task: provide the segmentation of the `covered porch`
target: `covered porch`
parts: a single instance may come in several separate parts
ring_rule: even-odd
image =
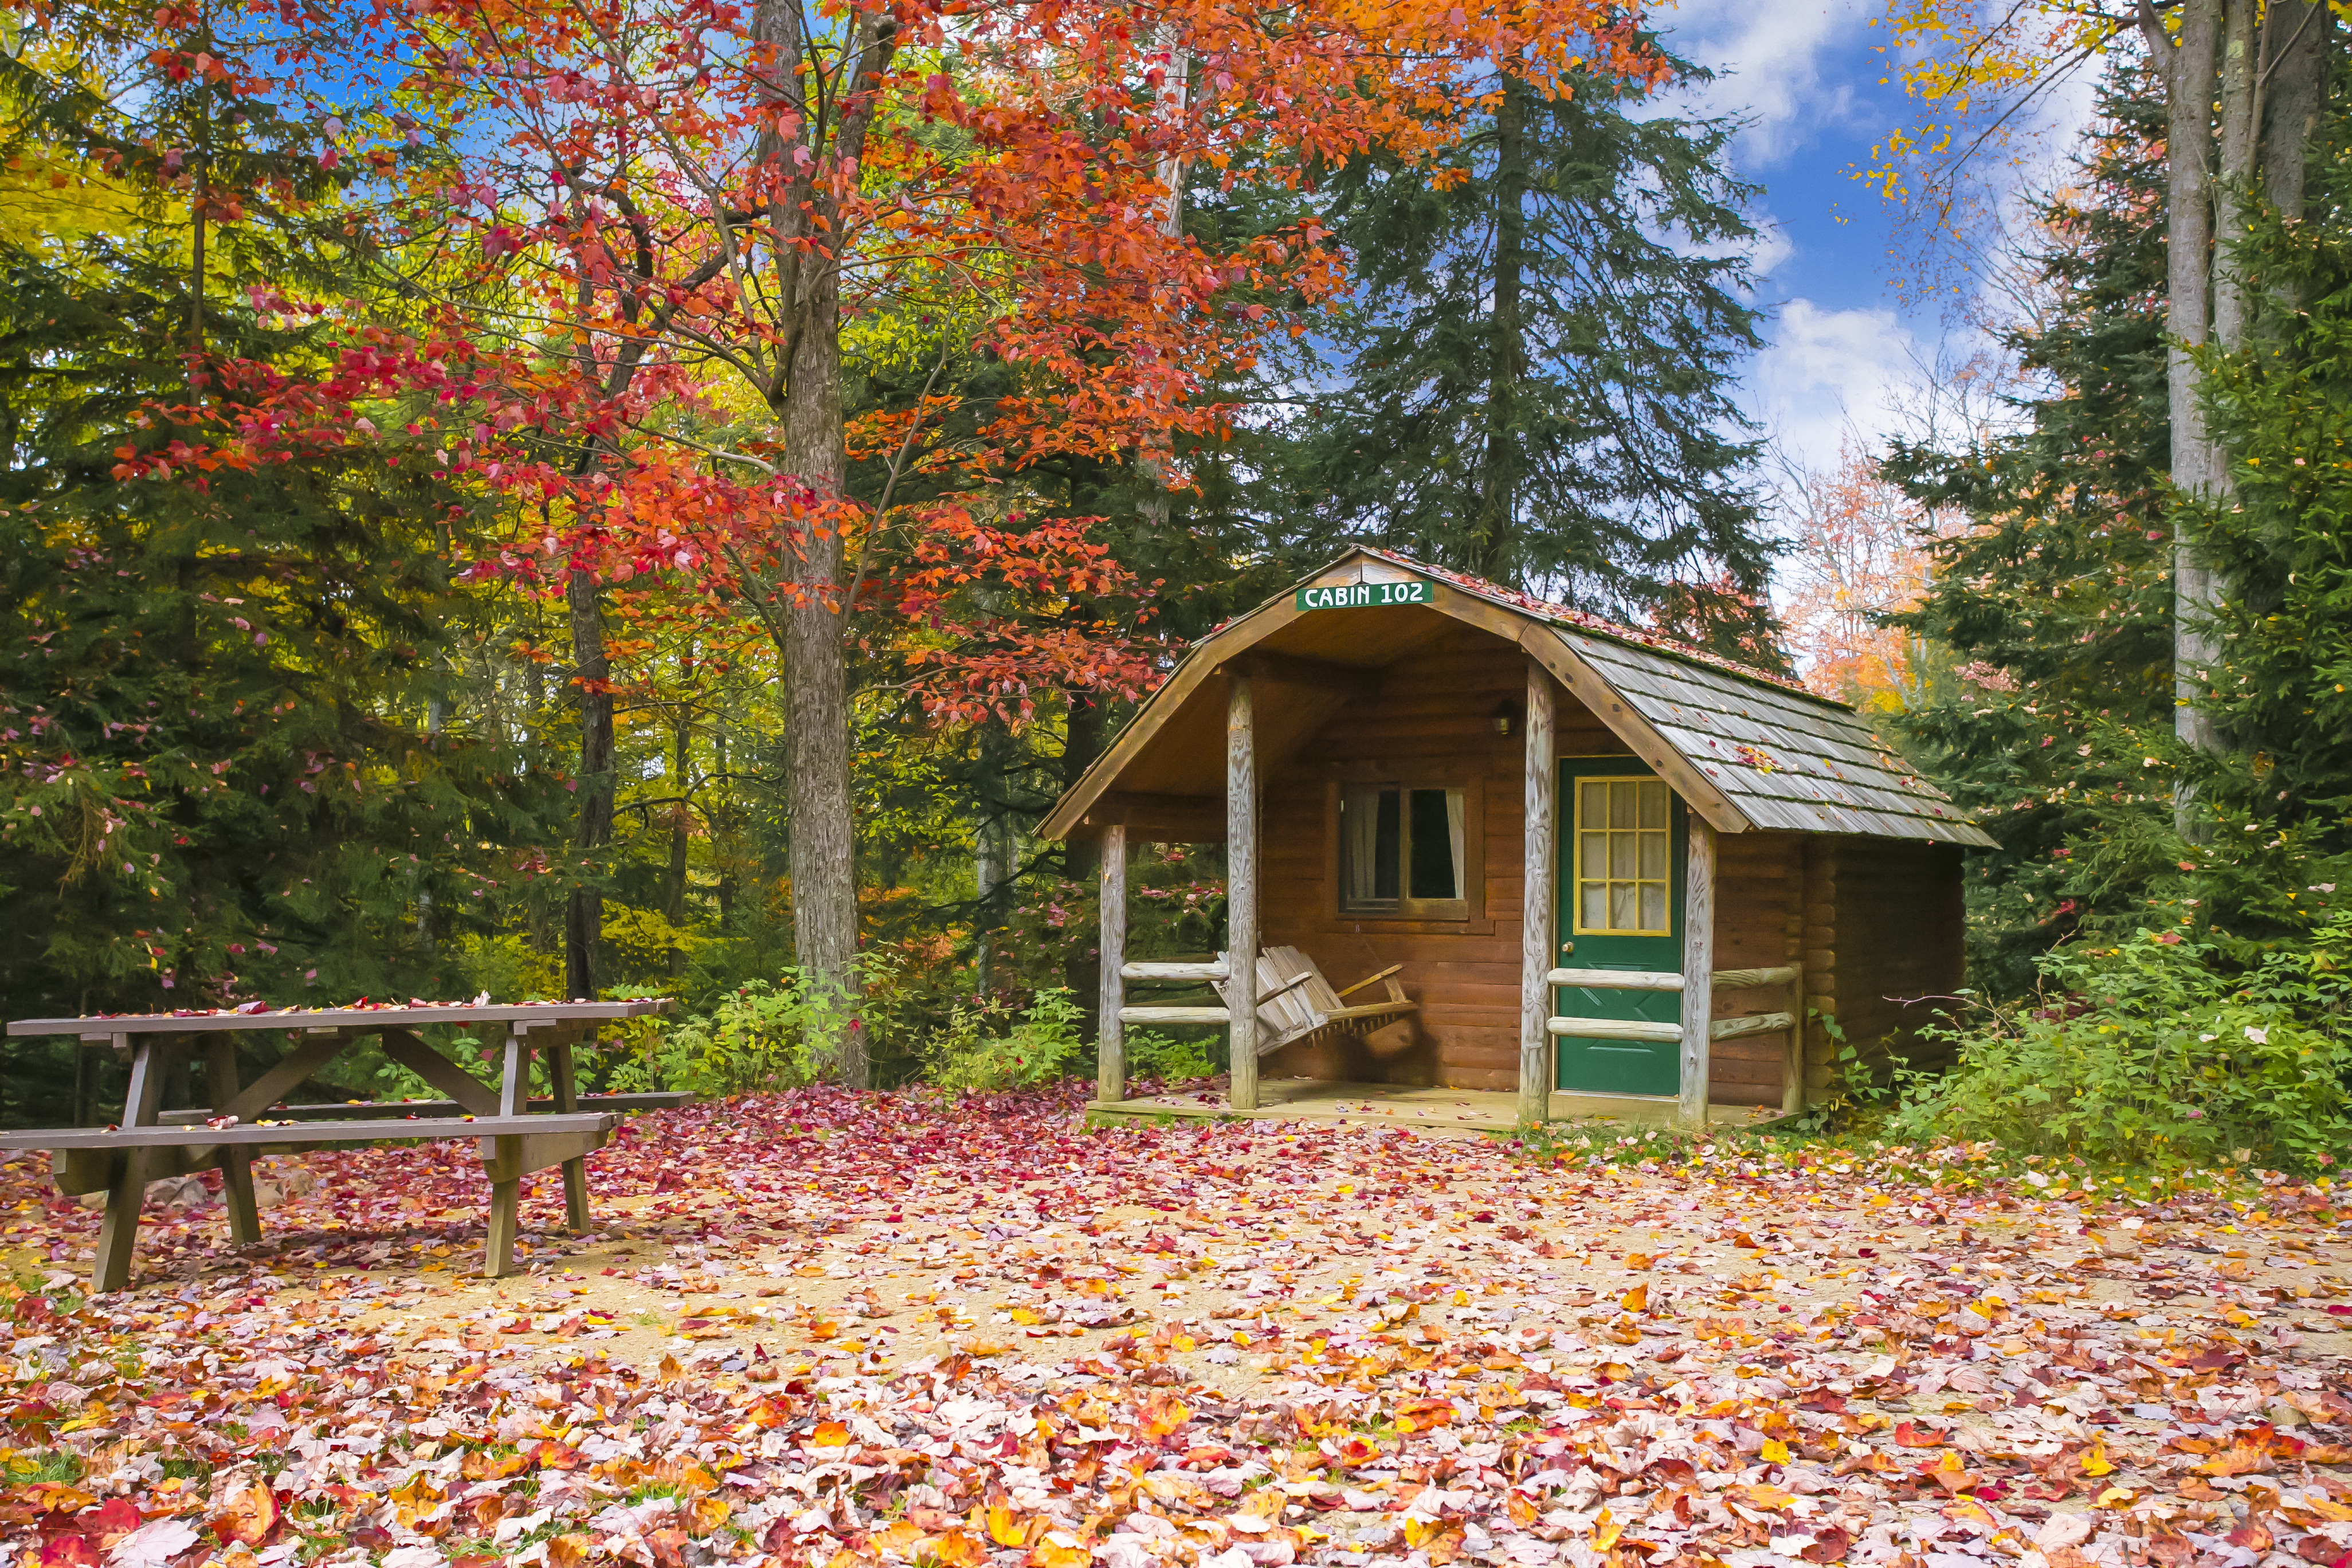
[[[1041,824],[1041,836],[1097,841],[1100,914],[1097,1112],[1113,1116],[1263,1115],[1402,1120],[1485,1131],[1592,1115],[1697,1129],[1793,1113],[1829,1083],[1833,1016],[1883,1037],[1910,1027],[1960,982],[1959,845],[1990,842],[1841,705],[1709,654],[1378,551],[1360,549],[1198,643]],[[1129,950],[1129,855],[1142,845],[1212,843],[1225,849],[1225,952],[1137,956]],[[1231,1068],[1221,1100],[1128,1095],[1128,1030],[1212,1026],[1225,1034]]]
[[[1099,1122],[1240,1119],[1336,1122],[1372,1127],[1406,1127],[1423,1132],[1508,1133],[1521,1127],[1517,1092],[1356,1082],[1308,1078],[1261,1078],[1256,1109],[1235,1110],[1221,1089],[1176,1090],[1093,1104],[1088,1112]],[[1643,1127],[1673,1125],[1678,1107],[1670,1101],[1554,1091],[1549,1101],[1549,1120]],[[1709,1126],[1728,1129],[1759,1126],[1780,1117],[1779,1108],[1758,1106],[1710,1106]]]

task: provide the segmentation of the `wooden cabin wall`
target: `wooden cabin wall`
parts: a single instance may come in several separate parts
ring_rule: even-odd
[[[1407,966],[1398,978],[1421,1012],[1368,1041],[1303,1042],[1267,1055],[1262,1074],[1508,1091],[1517,1088],[1524,843],[1524,742],[1518,721],[1525,692],[1527,658],[1516,646],[1464,626],[1391,668],[1378,696],[1353,698],[1307,742],[1291,748],[1261,786],[1261,941],[1300,948],[1340,987],[1396,963]],[[1328,798],[1335,779],[1439,780],[1477,790],[1484,903],[1467,921],[1404,921],[1339,916]],[[1805,858],[1801,835],[1749,833],[1719,839],[1717,967],[1775,967],[1794,961],[1801,934]],[[1781,1103],[1788,1039],[1780,1034],[1724,1042],[1714,1047],[1710,1100],[1734,1105]],[[1559,756],[1625,755],[1628,748],[1564,692],[1557,703]],[[1784,1010],[1790,1003],[1786,986],[1718,995],[1717,1016]],[[1509,736],[1494,733],[1494,713],[1507,704],[1515,718]]]
[[[1716,969],[1773,968],[1798,962],[1801,942],[1804,882],[1804,853],[1801,835],[1749,832],[1718,837]],[[1709,1099],[1714,1105],[1779,1106],[1784,1101],[1790,1046],[1787,1031],[1715,1042],[1710,1050]],[[1717,991],[1715,1010],[1717,1019],[1790,1010],[1791,989],[1784,984],[1742,991]]]
[[[1421,1008],[1411,1023],[1384,1031],[1367,1044],[1302,1042],[1268,1055],[1260,1069],[1265,1077],[1307,1077],[1508,1091],[1516,1088],[1524,845],[1524,738],[1520,729],[1528,658],[1516,645],[1462,625],[1390,667],[1378,695],[1352,698],[1307,742],[1295,748],[1262,786],[1261,928],[1264,943],[1295,945],[1312,957],[1336,988],[1396,963],[1407,965],[1398,978]],[[1481,904],[1467,921],[1419,921],[1339,916],[1328,805],[1331,784],[1342,778],[1458,783],[1477,792]],[[1580,706],[1563,697],[1559,716],[1562,737],[1581,752],[1626,751]],[[1511,734],[1496,734],[1493,716],[1506,703],[1513,714]]]
[[[1837,1020],[1848,1043],[1870,1054],[1887,1049],[1920,1062],[1922,1044],[1916,1031],[1948,1006],[1948,999],[1964,984],[1964,904],[1961,850],[1958,846],[1817,836],[1805,840],[1805,901],[1802,955],[1810,1006]],[[1817,1023],[1806,1031],[1806,1089],[1809,1100],[1825,1097],[1836,1079],[1839,1044]]]

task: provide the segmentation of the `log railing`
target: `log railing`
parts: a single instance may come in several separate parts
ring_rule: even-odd
[[[1679,1044],[1685,1037],[1681,1023],[1554,1016],[1548,1019],[1547,1033],[1556,1037],[1632,1040],[1650,1043]],[[1680,973],[1555,968],[1546,975],[1547,985],[1662,993],[1681,993],[1685,980]],[[1795,1029],[1797,1018],[1790,1011],[1776,1012],[1712,1020],[1707,1033],[1710,1042]],[[1795,991],[1801,980],[1801,967],[1791,966],[1716,971],[1712,976],[1714,991],[1734,991],[1784,984]]]

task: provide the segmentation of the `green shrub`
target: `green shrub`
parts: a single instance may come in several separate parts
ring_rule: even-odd
[[[2115,949],[2063,949],[2041,960],[2042,997],[2016,1007],[1986,1008],[1957,1028],[1937,1032],[1957,1048],[1957,1063],[1943,1075],[1903,1074],[1890,1121],[1898,1135],[1996,1139],[2016,1151],[2074,1153],[2095,1159],[2199,1164],[2252,1161],[2306,1172],[2340,1162],[2352,1137],[2347,1087],[2352,1077],[2352,1027],[2347,1027],[2352,921],[2338,916],[2305,947],[2272,950],[2251,969],[2231,971],[2217,948],[2149,931]]]
[[[622,1060],[612,1074],[612,1088],[623,1091],[667,1088],[709,1096],[798,1087],[833,1076],[838,1069],[842,1040],[856,1026],[856,994],[847,986],[808,984],[797,970],[788,970],[781,986],[755,980],[721,997],[711,1012],[665,1026],[646,1048]]]
[[[1208,1076],[1217,1069],[1202,1043],[1196,1040],[1181,1040],[1151,1031],[1138,1031],[1124,1037],[1124,1048],[1129,1076],[1157,1079],[1165,1081],[1181,1081]]]
[[[996,1026],[1010,1014],[1004,1004],[992,1000],[954,1005],[948,1022],[929,1042],[929,1081],[947,1091],[991,1091],[1035,1087],[1061,1076],[1081,1049],[1080,1012],[1067,989],[1048,989],[1036,992],[1026,1012],[1000,1034]]]

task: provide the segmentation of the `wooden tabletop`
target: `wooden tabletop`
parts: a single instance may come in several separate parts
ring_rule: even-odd
[[[245,1012],[211,1010],[175,1013],[16,1020],[6,1026],[9,1036],[75,1036],[89,1041],[125,1036],[229,1031],[366,1029],[392,1026],[607,1021],[670,1012],[677,1005],[672,997],[648,997],[616,1001],[500,1004],[420,1004]]]

